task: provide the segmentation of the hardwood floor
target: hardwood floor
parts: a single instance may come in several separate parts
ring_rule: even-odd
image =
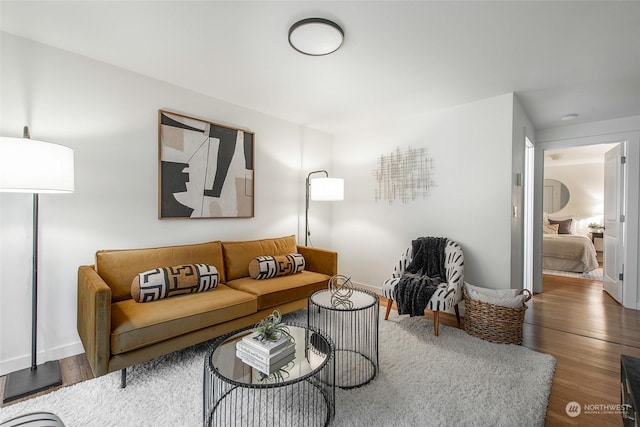
[[[622,426],[621,415],[615,411],[608,413],[594,405],[620,404],[620,354],[640,357],[640,311],[623,308],[605,293],[600,282],[545,275],[543,279],[543,293],[534,296],[526,313],[524,328],[524,345],[531,349],[553,355],[558,360],[552,386],[545,426]],[[85,356],[79,355],[61,360],[63,387],[85,380],[93,378]],[[586,404],[595,409],[590,412],[583,409],[581,414],[574,418],[568,416],[565,409],[568,402],[579,402],[584,409]],[[441,314],[440,319],[442,324],[457,327],[455,315]],[[4,390],[4,377],[0,377],[0,391]],[[382,297],[381,305],[386,308],[386,301]]]
[[[558,359],[552,387],[546,421],[547,426],[579,425],[584,426],[622,426],[622,421],[620,413],[606,413],[602,410],[585,413],[585,405],[620,404],[620,355],[625,354],[640,358],[640,311],[624,308],[603,291],[601,282],[544,275],[543,280],[543,293],[534,296],[525,315],[524,336],[524,345],[532,349],[551,354]],[[582,413],[573,419],[565,412],[566,404],[573,401],[580,403],[583,409]]]

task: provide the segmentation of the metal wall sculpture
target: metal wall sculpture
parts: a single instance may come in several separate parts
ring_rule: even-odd
[[[376,179],[375,201],[387,200],[391,205],[395,200],[400,200],[404,203],[425,197],[430,193],[430,189],[436,185],[433,179],[433,158],[429,157],[426,148],[413,149],[410,147],[402,153],[398,148],[388,156],[380,155],[377,168],[374,172]]]

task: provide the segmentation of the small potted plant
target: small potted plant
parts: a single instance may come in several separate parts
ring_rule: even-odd
[[[292,361],[287,364],[279,369],[269,374],[264,373],[258,370],[259,378],[259,382],[274,383],[283,382],[287,380],[290,376],[289,370],[296,364]]]
[[[290,341],[294,341],[294,339],[291,335],[288,326],[282,323],[282,314],[277,308],[268,316],[259,322],[256,326],[256,331],[260,333],[257,337],[261,342],[270,341],[276,341],[283,337],[287,337]]]
[[[603,228],[600,224],[593,222],[592,222],[588,224],[588,228],[589,228],[591,232],[601,232]]]

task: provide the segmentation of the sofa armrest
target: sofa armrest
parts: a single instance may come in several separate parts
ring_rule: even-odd
[[[325,274],[331,276],[336,275],[338,270],[338,256],[337,252],[328,250],[305,246],[297,246],[298,253],[300,253],[305,259],[306,264],[305,269],[307,270]]]
[[[98,274],[92,266],[80,266],[78,272],[78,288],[77,329],[85,350],[86,355],[93,373],[97,377],[108,373],[108,366],[110,355],[111,309],[111,289]]]

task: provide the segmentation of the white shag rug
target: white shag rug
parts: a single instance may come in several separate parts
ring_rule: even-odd
[[[462,330],[441,325],[439,338],[433,335],[433,323],[421,317],[398,316],[394,310],[388,321],[380,320],[379,337],[379,373],[372,382],[359,388],[348,390],[336,389],[336,415],[332,425],[339,426],[515,426],[543,426],[556,362],[553,357],[519,346],[490,343],[470,336]],[[120,373],[116,372],[98,378],[73,385],[33,399],[0,408],[0,422],[20,414],[38,411],[53,412],[61,418],[67,427],[106,426],[122,427],[161,426],[202,426],[202,388],[204,356],[211,343],[204,343],[127,369],[127,388],[119,389]],[[306,322],[306,309],[286,316],[288,321]]]

